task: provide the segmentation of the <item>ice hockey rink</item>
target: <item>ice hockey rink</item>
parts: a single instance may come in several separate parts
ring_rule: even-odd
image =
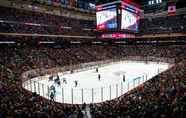
[[[34,78],[23,83],[23,87],[28,90],[34,92],[35,92],[48,99],[50,99],[50,91],[49,89],[51,85],[55,86],[56,93],[55,97],[55,101],[57,102],[71,104],[94,103],[98,103],[103,102],[107,100],[111,100],[116,98],[126,93],[127,92],[143,83],[159,73],[160,73],[168,69],[171,66],[167,63],[158,63],[152,62],[144,63],[146,62],[126,61],[121,61],[123,62],[109,64],[98,68],[98,72],[97,73],[95,68],[93,69],[77,72],[71,73],[73,74],[67,73],[69,74],[58,73],[58,74],[60,78],[61,85],[56,84],[54,81],[49,81],[49,75],[44,76],[40,77]],[[63,82],[64,77],[66,79],[67,83],[63,83]],[[101,77],[99,81],[98,76],[98,75],[99,73]],[[77,86],[75,86],[75,81],[77,81]],[[125,81],[122,79],[125,78]]]

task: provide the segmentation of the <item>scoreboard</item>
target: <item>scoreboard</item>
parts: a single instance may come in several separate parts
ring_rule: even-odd
[[[97,10],[96,14],[97,24],[97,29],[101,30],[108,29],[112,29],[117,28],[117,10],[115,5],[112,6],[106,7],[105,7],[101,9],[102,8],[98,9]]]
[[[131,31],[138,32],[139,18],[140,17],[136,14],[124,9],[122,9],[121,22],[121,29],[125,29]]]
[[[102,34],[100,35],[104,37],[103,38],[110,36],[116,37],[119,38],[121,35],[121,38],[126,36],[127,37],[134,37],[131,33],[138,33],[139,25],[139,21],[140,15],[142,12],[143,11],[139,9],[139,6],[134,5],[130,3],[128,3],[123,0],[119,1],[117,1],[100,5],[96,6],[96,19],[97,25],[96,27],[97,31],[102,32],[108,32],[108,34]]]
[[[135,32],[138,32],[139,24],[139,19],[141,11],[138,7],[132,5],[124,2],[122,2],[121,5],[120,9],[121,11],[121,29],[124,29]]]

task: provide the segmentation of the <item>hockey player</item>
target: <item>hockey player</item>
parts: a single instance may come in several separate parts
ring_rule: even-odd
[[[50,87],[50,98],[53,102],[54,100],[54,99],[56,92],[55,87],[56,86],[52,85]]]
[[[49,81],[53,81],[53,76],[51,76],[53,75],[49,76]]]
[[[57,78],[59,81],[60,78],[58,74],[57,73]]]
[[[76,80],[73,82],[75,83],[75,87],[77,87],[78,83],[78,81]]]
[[[123,75],[123,82],[125,82],[125,75]]]
[[[53,101],[54,101],[55,93],[54,92],[50,92],[50,100]]]
[[[60,80],[59,82],[58,80],[57,85],[60,86],[61,84]]]
[[[72,70],[69,72],[72,74],[75,72]]]
[[[52,92],[56,93],[55,87],[56,86],[52,85],[50,87],[50,92]]]
[[[57,75],[56,79],[53,81],[57,84],[60,85],[60,79],[58,75]]]
[[[67,82],[66,78],[63,78],[63,83],[67,84]]]
[[[98,76],[99,82],[101,78],[101,75],[99,73]]]
[[[97,74],[99,70],[98,69],[97,67],[96,70]]]

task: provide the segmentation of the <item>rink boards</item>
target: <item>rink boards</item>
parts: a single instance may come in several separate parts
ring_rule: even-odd
[[[61,84],[60,86],[54,83],[54,81],[49,81],[49,75],[34,78],[23,83],[23,87],[28,90],[34,92],[35,92],[48,99],[50,99],[50,91],[49,89],[51,85],[55,86],[56,91],[55,100],[56,102],[72,104],[80,104],[84,103],[84,102],[88,104],[91,103],[98,103],[103,102],[107,100],[111,100],[117,98],[122,95],[134,88],[145,82],[158,74],[168,69],[171,66],[167,63],[160,63],[150,62],[146,63],[144,62],[128,61],[124,61],[122,62],[114,63],[102,66],[98,68],[98,72],[97,73],[95,68],[97,67],[97,66],[89,68],[74,70],[74,73],[67,72],[59,73],[58,73],[60,80]],[[63,83],[63,78],[67,79],[67,84]],[[76,82],[73,81],[78,81],[78,84],[76,88],[75,83]],[[98,75],[99,73],[101,77],[99,81],[98,76]],[[123,76],[125,77],[125,81],[123,81]]]

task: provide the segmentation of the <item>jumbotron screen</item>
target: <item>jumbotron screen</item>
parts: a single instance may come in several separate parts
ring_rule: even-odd
[[[138,32],[138,24],[139,20],[138,22],[139,18],[138,15],[125,9],[122,9],[122,13],[121,24],[121,29],[123,30],[127,30],[131,31]]]
[[[116,8],[110,8],[112,9],[100,10],[102,11],[97,11],[96,15],[97,21],[97,28],[98,30],[113,29],[117,28],[117,15]]]

